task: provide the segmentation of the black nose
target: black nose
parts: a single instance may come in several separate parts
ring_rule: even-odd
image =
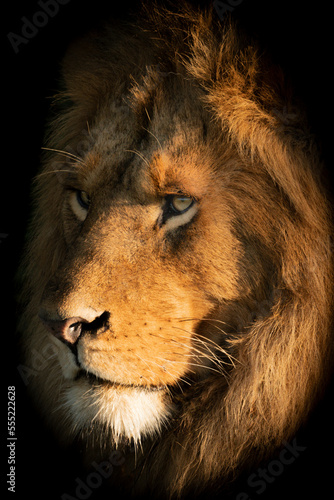
[[[59,319],[51,319],[47,312],[41,309],[39,316],[41,320],[50,332],[57,338],[67,344],[74,345],[78,340],[80,336],[84,331],[88,331],[94,333],[105,331],[108,327],[108,321],[110,314],[106,311],[90,322],[81,317],[76,317],[68,318],[63,320]]]

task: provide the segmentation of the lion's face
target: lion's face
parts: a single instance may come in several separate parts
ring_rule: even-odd
[[[228,181],[226,172],[218,176],[215,170],[217,159],[203,139],[203,122],[191,112],[185,95],[185,109],[171,112],[167,122],[174,124],[165,131],[167,108],[163,99],[139,151],[131,148],[131,138],[138,134],[129,109],[121,126],[116,113],[124,114],[124,108],[110,107],[116,118],[106,121],[99,119],[90,131],[91,139],[89,150],[80,160],[62,168],[56,173],[63,233],[66,244],[66,254],[46,286],[40,306],[39,315],[50,331],[63,342],[66,353],[65,375],[70,378],[76,406],[88,386],[98,388],[91,392],[92,398],[105,394],[106,400],[122,394],[138,407],[138,400],[157,401],[152,409],[152,418],[159,423],[159,413],[164,412],[162,402],[164,391],[194,377],[203,376],[214,366],[215,351],[220,349],[216,342],[224,328],[214,311],[220,303],[231,301],[238,296],[239,259],[242,248],[232,232],[230,207],[221,193]],[[225,152],[226,168],[233,163],[230,152]],[[192,120],[179,118],[188,111]],[[142,425],[146,425],[147,413],[145,409]],[[189,149],[189,140],[198,146]],[[82,404],[90,407],[86,396]],[[131,436],[132,426],[124,431]],[[107,408],[98,415],[111,413]],[[115,150],[121,151],[115,159]],[[124,145],[125,135],[129,138]]]

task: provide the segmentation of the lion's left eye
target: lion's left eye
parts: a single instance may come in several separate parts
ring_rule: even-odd
[[[192,197],[186,195],[180,194],[170,194],[165,197],[165,202],[161,216],[159,219],[159,224],[161,227],[164,226],[166,230],[171,230],[189,223],[198,211],[198,203],[196,199]]]
[[[90,198],[88,194],[84,191],[78,191],[80,190],[76,191],[76,197],[77,201],[82,208],[86,210],[88,210],[90,203]]]
[[[71,208],[78,220],[82,222],[86,219],[91,201],[90,197],[86,191],[80,190],[73,190],[70,194],[69,202]]]
[[[172,210],[177,214],[181,214],[188,210],[193,204],[194,203],[194,199],[190,197],[184,196],[174,195],[169,197],[169,205]]]

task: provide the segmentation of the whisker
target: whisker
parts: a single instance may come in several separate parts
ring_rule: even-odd
[[[174,327],[171,328],[177,329],[186,333],[189,333],[192,337],[192,339],[203,344],[209,351],[213,354],[209,348],[208,343],[212,345],[216,350],[227,356],[233,366],[235,367],[234,361],[235,362],[239,361],[235,358],[222,347],[211,339],[208,338],[195,332],[188,331],[179,327]]]
[[[206,322],[214,326],[212,323],[218,323],[224,325],[225,325],[230,328],[233,328],[233,325],[221,320],[212,318],[195,318],[191,317],[193,318],[186,318],[180,319],[177,321],[182,322],[191,321]],[[226,333],[223,329],[222,331],[221,329],[222,333]]]
[[[224,376],[226,379],[226,373],[222,370],[224,369],[218,370],[212,367],[194,363],[190,362],[189,365],[202,368],[203,369],[207,369]]]
[[[235,368],[235,363],[233,362],[239,362],[239,360],[233,356],[221,346],[212,340],[195,332],[194,334],[198,342],[202,342],[205,344],[208,342],[213,345],[213,347],[228,357],[231,362],[231,363]]]
[[[222,352],[227,356],[231,358],[231,360],[234,359],[234,361],[239,361],[235,358],[229,353],[220,345],[211,339],[196,332],[189,331],[184,329],[180,329],[194,336],[200,341],[200,339],[204,339],[204,342],[212,344],[216,349]],[[216,325],[210,325],[212,324],[209,325],[217,329],[222,333],[226,334],[227,333]],[[218,320],[214,320],[222,323],[227,324]],[[206,319],[206,321],[213,321],[210,319]],[[172,327],[175,328],[179,328],[177,327]]]
[[[149,121],[151,121],[151,118],[148,111],[146,107],[145,106],[145,111]]]
[[[178,380],[190,386],[192,385],[192,382],[187,380],[185,377],[179,377],[179,379]]]
[[[183,343],[176,339],[172,338],[168,338],[158,334],[150,334],[153,336],[167,340],[170,342],[176,343],[177,344],[182,347],[186,347],[184,348],[189,349],[192,351],[195,351],[199,353],[202,357],[206,357],[205,356],[202,351],[198,349],[192,345],[189,345],[185,343]],[[186,355],[183,353],[174,353],[172,354],[176,354],[184,356]],[[193,356],[194,354],[194,352],[191,353],[193,354],[189,354],[189,356]],[[188,339],[188,337],[185,336],[183,337]],[[181,329],[179,330],[183,331],[185,330]]]
[[[87,130],[90,137],[92,137],[92,135],[90,129],[89,123],[90,122],[86,121]]]
[[[151,134],[153,138],[155,138],[158,143],[159,146],[161,150],[163,149],[161,144],[159,140],[156,135],[151,132],[151,131],[144,127],[143,126],[143,130],[144,130],[150,134]]]
[[[64,156],[71,159],[74,159],[83,165],[85,165],[85,163],[83,159],[76,155],[72,153],[62,150],[55,149],[51,148],[43,147],[40,149],[48,151],[56,152],[63,155]]]
[[[147,365],[148,369],[148,371],[152,374],[156,376],[156,375],[150,365],[151,364],[153,363],[154,364],[160,368],[161,368],[164,366],[152,360],[148,361],[144,359],[136,352],[135,353],[135,354],[141,361]],[[161,358],[155,357],[155,359],[163,359]]]
[[[188,351],[189,347],[191,351],[189,354],[182,353],[177,353],[178,355],[182,354],[182,357],[196,357],[200,360],[201,358],[207,360],[211,362],[215,365],[221,367],[229,364],[224,360],[219,358],[216,353],[213,353],[207,344],[206,340],[211,340],[204,337],[205,341],[199,338],[192,338],[192,340],[203,345],[206,351],[196,348],[192,343],[191,347],[177,339],[172,338],[168,339],[165,336],[157,334],[152,334],[152,335],[169,341],[182,347],[185,347]],[[220,352],[226,356],[229,360],[231,365],[235,367],[233,360],[230,354],[225,351],[221,346],[212,341],[216,350]],[[173,327],[178,329],[183,332],[193,333],[178,327]],[[183,338],[189,339],[188,335]],[[205,368],[206,364],[202,366]]]
[[[38,174],[34,177],[34,181],[35,180],[45,175],[52,174],[63,173],[67,173],[71,174],[74,172],[71,170],[67,170],[63,169],[65,170],[53,170],[45,172]]]
[[[193,374],[195,374],[194,370],[189,370],[189,365],[190,366],[195,366],[200,367],[204,369],[213,370],[218,373],[223,374],[227,380],[227,373],[223,365],[227,363],[213,355],[212,357],[195,348],[200,354],[194,355],[194,353],[186,354],[182,354],[182,357],[191,357],[192,359],[197,358],[200,362],[200,358],[206,359],[212,362],[213,365],[220,369],[216,370],[208,365],[191,362],[188,361],[187,364],[188,371],[189,371]],[[178,341],[174,341],[179,345],[182,346],[186,345]],[[162,359],[164,363],[169,360],[165,358],[158,358],[156,359]],[[169,355],[174,353],[168,352]],[[193,346],[191,350],[194,350]],[[177,353],[178,355],[181,353]]]
[[[133,153],[137,155],[145,162],[148,167],[150,166],[149,161],[139,152],[135,150],[124,150],[127,152]]]
[[[183,318],[178,320],[179,322],[194,321],[201,321],[199,322],[206,321],[211,321],[227,325],[229,324],[225,322],[224,321],[213,318],[201,318],[191,317],[189,318]]]

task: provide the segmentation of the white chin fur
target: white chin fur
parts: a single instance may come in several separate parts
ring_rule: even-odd
[[[79,431],[90,430],[96,424],[101,425],[106,431],[110,431],[116,444],[122,438],[138,442],[145,436],[157,433],[170,415],[172,410],[171,405],[166,404],[163,391],[151,391],[135,387],[126,387],[106,385],[90,385],[88,381],[78,380],[65,392],[65,405],[73,426],[73,431]]]
[[[87,430],[91,430],[96,424],[101,426],[106,431],[110,431],[116,444],[122,437],[137,442],[145,436],[157,433],[168,419],[172,412],[172,405],[165,400],[164,391],[152,391],[137,387],[129,387],[116,385],[100,384],[92,385],[85,379],[74,380],[79,371],[74,356],[71,351],[58,340],[58,359],[60,363],[64,379],[70,382],[70,386],[65,391],[63,403],[74,432]]]

